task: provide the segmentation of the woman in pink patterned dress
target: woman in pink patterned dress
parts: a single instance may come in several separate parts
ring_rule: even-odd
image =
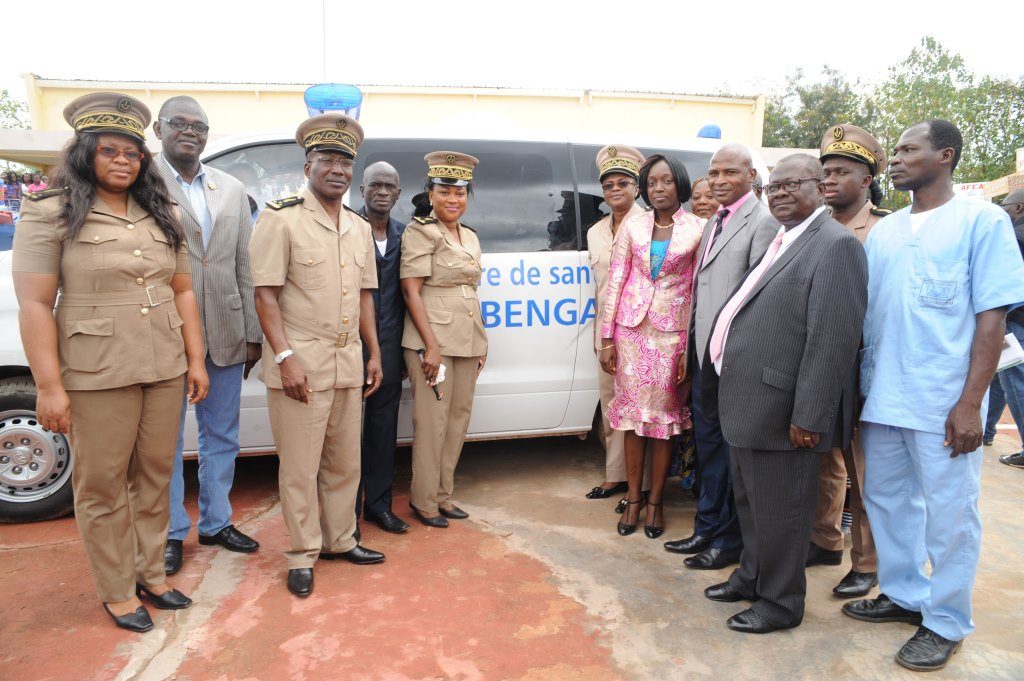
[[[645,534],[654,540],[664,532],[662,496],[670,463],[670,438],[690,427],[690,413],[681,384],[685,377],[685,355],[694,261],[704,222],[681,207],[690,198],[691,185],[684,166],[676,159],[657,154],[648,158],[641,170],[639,186],[642,198],[653,209],[624,222],[623,233],[614,246],[602,320],[601,368],[615,376],[615,396],[609,406],[607,417],[613,429],[624,431],[628,504],[618,523],[618,533],[623,536],[635,532],[642,504],[647,503]],[[640,490],[648,439],[653,458],[650,495],[645,501]]]

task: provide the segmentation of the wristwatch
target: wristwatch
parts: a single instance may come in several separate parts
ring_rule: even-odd
[[[289,348],[274,356],[274,361],[276,365],[280,365],[283,361],[294,354],[292,350]]]

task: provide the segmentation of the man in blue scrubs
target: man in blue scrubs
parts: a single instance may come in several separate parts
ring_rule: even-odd
[[[1006,313],[1024,302],[1024,267],[1007,214],[995,205],[955,197],[950,180],[963,149],[960,131],[947,120],[930,120],[908,128],[900,137],[888,167],[895,189],[914,192],[912,205],[880,220],[868,237],[869,294],[861,363],[861,389],[864,399],[861,434],[865,457],[864,499],[876,543],[881,594],[876,599],[853,601],[843,606],[844,613],[857,619],[876,622],[908,622],[919,627],[895,657],[902,666],[919,671],[941,669],[974,629],[971,598],[980,550],[981,526],[978,505],[983,427],[987,392],[1000,356]],[[930,577],[925,569],[926,560],[932,564]]]

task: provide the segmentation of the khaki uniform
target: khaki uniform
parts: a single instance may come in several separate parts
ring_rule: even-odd
[[[587,238],[588,248],[595,286],[595,294],[597,315],[594,322],[594,346],[596,354],[601,352],[601,338],[598,332],[602,324],[601,315],[604,309],[605,292],[608,284],[608,274],[614,238],[611,227],[612,216],[610,214],[594,224],[588,231]],[[606,466],[605,481],[618,482],[626,479],[626,471],[624,449],[624,431],[617,431],[611,428],[607,418],[608,407],[614,396],[614,377],[599,368],[598,372],[602,418],[601,437],[606,453]],[[615,236],[622,233],[622,225],[635,215],[642,214],[644,210],[637,202],[624,217]]]
[[[350,210],[344,209],[336,226],[308,188],[295,197],[267,204],[271,208],[260,213],[249,247],[254,286],[282,287],[278,297],[289,347],[304,370],[312,392],[307,405],[285,396],[278,367],[273,361],[274,351],[265,339],[261,378],[267,385],[271,426],[280,461],[279,484],[284,517],[291,536],[291,549],[286,552],[290,569],[312,567],[322,549],[332,553],[349,551],[356,546],[354,508],[360,473],[360,406],[364,372],[359,327],[360,290],[377,288],[374,247],[369,223]]]
[[[100,199],[95,202],[77,237],[71,238],[59,223],[60,189],[41,193],[42,199],[25,201],[14,242],[13,271],[58,275],[61,291],[55,314],[62,381],[71,401],[71,433],[76,519],[90,563],[99,597],[104,602],[127,601],[133,596],[136,582],[152,586],[164,584],[163,550],[169,522],[169,486],[184,390],[183,375],[187,368],[180,319],[169,284],[174,274],[189,274],[188,254],[184,244],[175,252],[152,216],[129,197],[127,218],[115,215]]]
[[[864,509],[862,496],[864,467],[864,456],[858,432],[846,451],[836,448],[822,455],[818,489],[818,499],[811,541],[828,550],[843,550],[845,542],[841,528],[841,521],[848,474],[852,485],[850,498],[852,519],[851,534],[852,543],[851,552],[852,569],[858,572],[875,572],[877,568],[877,557],[867,515]],[[890,212],[866,202],[860,212],[846,225],[863,245],[873,225]]]
[[[439,401],[425,379],[417,351],[426,348],[410,317],[406,316],[402,345],[413,391],[414,405],[413,476],[409,503],[426,514],[438,514],[438,507],[451,508],[455,469],[459,459],[469,424],[478,370],[478,358],[487,354],[487,341],[476,291],[481,275],[481,249],[476,234],[466,226],[459,225],[460,243],[452,238],[445,227],[432,216],[428,218],[415,218],[403,233],[400,278],[425,278],[421,294],[431,328],[437,339],[446,373],[445,380],[436,386],[443,396]]]

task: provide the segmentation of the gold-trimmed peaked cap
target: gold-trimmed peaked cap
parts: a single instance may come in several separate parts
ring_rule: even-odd
[[[609,173],[624,173],[638,180],[641,167],[645,160],[643,154],[633,147],[622,145],[608,145],[599,150],[596,157],[596,163],[599,174],[599,180]]]
[[[864,130],[851,124],[838,124],[830,127],[823,136],[820,149],[820,158],[823,162],[826,157],[835,155],[852,159],[868,165],[872,175],[876,175],[887,168],[888,159],[884,149],[872,135]]]
[[[463,153],[450,151],[437,151],[425,155],[424,159],[428,166],[428,179],[430,183],[454,186],[466,186],[472,182],[474,168],[479,164],[479,159]]]
[[[127,135],[141,142],[145,143],[145,129],[150,125],[151,113],[147,106],[137,99],[128,95],[112,92],[97,92],[78,97],[66,106],[63,112],[64,118],[76,133],[89,132],[107,132]]]
[[[307,151],[334,151],[342,153],[354,159],[357,155],[358,147],[363,143],[364,135],[362,127],[355,119],[340,113],[325,113],[309,118],[298,126],[296,133],[296,142]]]

